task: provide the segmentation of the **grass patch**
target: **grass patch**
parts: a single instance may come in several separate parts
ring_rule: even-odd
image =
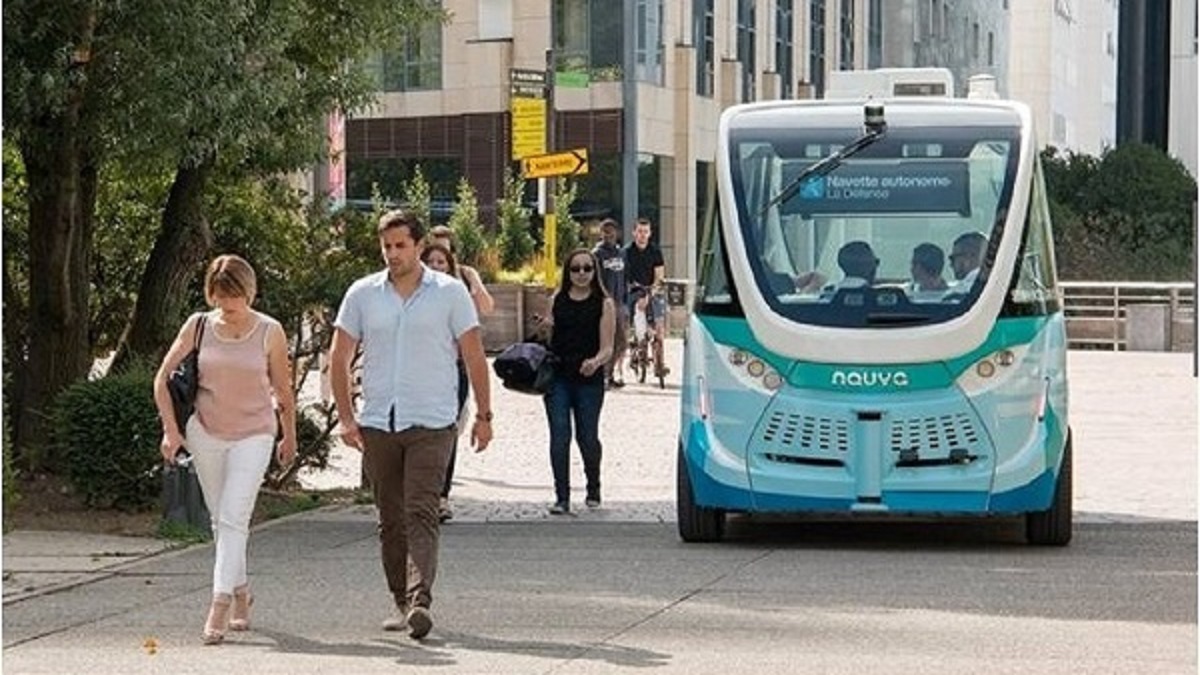
[[[160,538],[187,545],[207,542],[211,540],[211,534],[207,529],[191,524],[163,519],[159,523],[155,534]]]
[[[256,521],[270,520],[314,509],[327,504],[322,492],[307,492],[303,491],[282,493],[277,493],[264,491],[259,495],[258,506],[256,510]]]

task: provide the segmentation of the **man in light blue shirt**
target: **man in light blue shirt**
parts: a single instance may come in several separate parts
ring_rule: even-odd
[[[476,311],[465,286],[459,280],[426,267],[419,261],[425,224],[400,209],[383,215],[377,229],[387,269],[357,280],[346,293],[338,313],[331,351],[331,384],[344,442],[361,450],[379,514],[383,565],[395,608],[383,624],[384,630],[401,630],[407,626],[412,638],[424,638],[433,626],[430,609],[437,564],[439,528],[438,503],[450,452],[457,433],[457,357],[461,351],[478,410],[471,434],[477,452],[485,449],[492,438],[490,392],[486,360]],[[363,407],[357,420],[353,415],[349,371],[353,356],[361,346],[363,357],[362,381]]]

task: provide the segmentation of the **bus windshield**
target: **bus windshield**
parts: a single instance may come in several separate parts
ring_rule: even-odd
[[[989,242],[998,242],[1011,199],[1019,149],[1020,125],[1014,114],[1011,124],[979,126],[908,126],[892,129],[827,172],[818,172],[786,190],[806,168],[835,153],[862,135],[858,128],[805,128],[779,124],[731,128],[729,149],[732,184],[745,253],[758,289],[775,313],[799,323],[836,327],[892,328],[944,322],[967,311],[978,298],[990,271]]]

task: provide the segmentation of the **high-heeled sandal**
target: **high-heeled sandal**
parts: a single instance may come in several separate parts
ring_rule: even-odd
[[[232,616],[229,621],[229,629],[233,631],[246,631],[250,629],[250,610],[254,603],[254,597],[250,590],[248,585],[234,589],[233,596]]]
[[[232,596],[225,594],[217,594],[213,596],[209,612],[201,638],[204,645],[216,645],[223,642],[229,623],[229,616],[232,603]]]

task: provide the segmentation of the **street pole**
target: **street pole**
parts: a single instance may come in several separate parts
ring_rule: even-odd
[[[548,290],[556,287],[556,235],[557,231],[555,211],[555,178],[539,178],[539,201],[543,218],[543,236],[544,284]],[[554,51],[552,47],[545,50],[546,146],[545,150],[547,154],[555,152],[555,82]]]
[[[633,223],[639,215],[638,187],[638,144],[636,58],[637,12],[635,0],[622,0],[624,30],[622,64],[622,132],[622,220],[623,244],[628,245],[632,240]]]

